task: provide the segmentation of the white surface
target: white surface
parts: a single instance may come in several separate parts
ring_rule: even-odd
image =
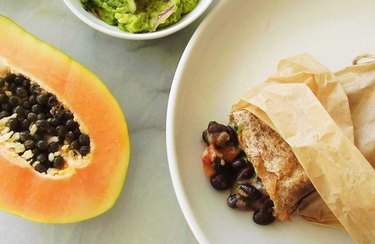
[[[169,91],[177,64],[186,45],[202,18],[176,33],[161,39],[146,41],[133,41],[116,38],[103,34],[89,27],[73,15],[62,1],[26,0],[0,0],[0,14],[8,16],[30,32],[71,56],[96,73],[110,89],[118,101],[125,114],[129,128],[131,143],[131,157],[126,182],[118,201],[110,211],[96,218],[79,223],[62,225],[34,223],[0,210],[0,244],[22,244],[26,243],[41,244],[137,244],[150,243],[173,244],[177,243],[188,244],[195,243],[195,239],[184,219],[174,193],[168,168],[165,144],[165,118]]]
[[[138,40],[145,40],[161,38],[171,34],[180,30],[188,25],[198,18],[208,8],[212,1],[213,0],[200,0],[197,5],[195,9],[191,12],[183,16],[180,21],[170,26],[156,31],[151,33],[131,33],[119,30],[116,26],[111,26],[97,18],[93,14],[88,12],[83,9],[82,5],[79,0],[63,0],[68,7],[78,18],[91,27],[103,33],[111,36],[125,39]]]
[[[277,64],[280,59],[306,52],[312,54],[327,67],[334,71],[349,65],[354,57],[362,53],[375,53],[374,15],[375,1],[340,1],[306,1],[292,0],[288,1],[254,0],[222,1],[198,29],[185,50],[176,72],[168,104],[167,121],[167,148],[169,164],[173,183],[180,205],[191,229],[200,243],[353,243],[346,231],[313,225],[296,216],[291,223],[282,223],[278,222],[266,227],[252,223],[252,214],[233,210],[226,206],[227,192],[223,193],[215,191],[203,173],[200,157],[205,145],[201,142],[201,134],[211,120],[227,123],[227,116],[233,103],[254,83],[263,81],[269,76],[275,73]]]

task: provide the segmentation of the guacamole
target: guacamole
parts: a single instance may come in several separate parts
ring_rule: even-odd
[[[91,12],[110,25],[117,25],[119,29],[129,32],[134,33],[152,32],[156,30],[173,24],[179,21],[183,15],[191,11],[196,7],[198,0],[80,0],[86,10]]]

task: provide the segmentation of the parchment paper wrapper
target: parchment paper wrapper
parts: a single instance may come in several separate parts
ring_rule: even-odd
[[[233,110],[240,110],[245,109],[253,113],[267,124],[278,132],[291,147],[321,197],[329,208],[316,206],[316,210],[328,210],[328,212],[320,212],[324,216],[328,216],[326,224],[336,225],[334,215],[345,228],[358,243],[371,243],[375,238],[375,171],[366,159],[353,144],[353,133],[350,112],[347,97],[334,75],[308,55],[301,55],[281,62],[277,74],[265,82],[251,89],[247,95],[233,106]],[[304,203],[319,202],[319,197],[315,196],[318,200]]]
[[[375,62],[371,62],[350,66],[335,73],[335,75],[346,92],[349,99],[350,107],[354,128],[355,144],[369,162],[375,169]],[[357,63],[359,58],[375,58],[374,56],[368,55],[362,55],[357,57],[354,62]]]
[[[375,55],[363,54],[365,55],[360,55],[354,59],[353,63],[354,64],[334,73],[336,77],[348,96],[354,131],[354,142],[356,146],[375,169],[375,114],[374,110],[375,106]],[[342,227],[341,225],[325,203],[315,191],[309,196],[303,199],[297,210],[297,214],[301,215],[306,219],[313,222],[338,227]],[[367,58],[374,60],[370,62],[359,64],[357,63],[362,59],[369,59]]]
[[[334,74],[317,61],[309,54],[304,54],[281,60],[278,65],[277,74],[272,76],[265,81],[252,88],[244,97],[250,97],[254,96],[265,87],[271,84],[280,83],[305,83],[315,95],[329,114],[351,141],[354,137],[353,128],[348,98],[343,88]],[[268,125],[272,127],[272,124],[267,123],[266,118],[263,119]],[[241,100],[238,104],[234,106],[240,106]]]

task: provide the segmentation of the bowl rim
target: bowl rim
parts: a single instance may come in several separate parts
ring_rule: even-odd
[[[63,0],[65,4],[75,16],[92,28],[107,35],[123,39],[136,40],[150,40],[164,37],[174,33],[184,28],[190,24],[203,14],[211,4],[213,0],[199,0],[197,6],[190,12],[184,16],[183,16],[181,20],[174,24],[165,28],[158,30],[154,32],[146,33],[133,33],[122,31],[116,27],[115,31],[106,27],[113,27],[100,20],[102,24],[94,23],[89,17],[89,15],[93,15],[83,9],[77,9],[73,2],[74,1],[80,1],[78,0]]]

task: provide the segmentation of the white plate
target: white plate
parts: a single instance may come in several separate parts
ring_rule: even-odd
[[[200,135],[210,120],[216,120],[225,124],[232,104],[253,84],[262,81],[275,72],[278,61],[283,58],[306,52],[311,54],[333,71],[340,69],[351,63],[352,58],[361,53],[375,53],[374,13],[375,1],[337,0],[302,1],[298,0],[282,1],[260,0],[229,0],[220,2],[198,29],[187,46],[177,69],[173,83],[168,106],[167,119],[167,147],[170,170],[176,194],[185,217],[197,240],[202,243],[354,243],[345,231],[311,224],[298,217],[293,217],[292,222],[275,223],[269,226],[258,226],[251,221],[252,214],[233,210],[226,206],[227,192],[221,193],[214,190],[202,170],[200,156],[204,148]]]

